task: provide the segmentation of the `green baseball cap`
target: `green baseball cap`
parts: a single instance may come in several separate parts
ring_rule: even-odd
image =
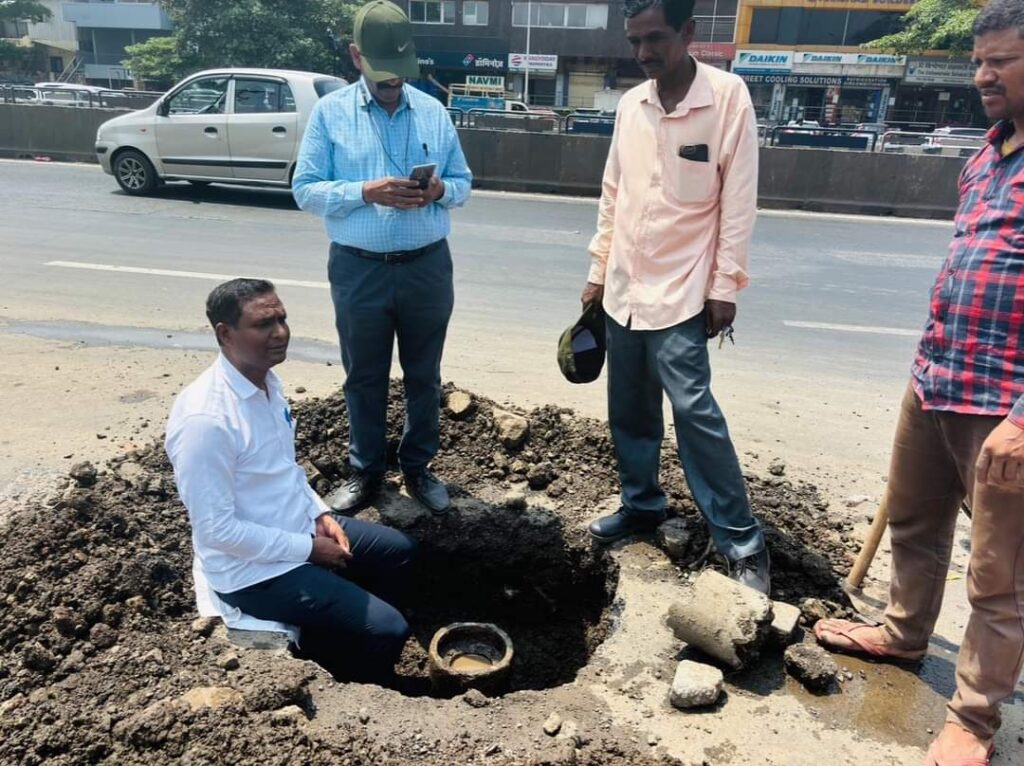
[[[577,384],[594,382],[599,376],[605,363],[606,349],[605,316],[600,300],[587,303],[582,315],[574,325],[566,329],[559,339],[557,354],[558,364],[563,375],[569,382]]]
[[[372,0],[357,12],[354,22],[354,41],[360,52],[364,62],[364,74],[370,81],[379,82],[395,79],[419,79],[420,70],[414,42],[412,26],[405,12],[398,6],[387,0]]]

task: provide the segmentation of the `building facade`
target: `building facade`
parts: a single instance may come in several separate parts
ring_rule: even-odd
[[[30,79],[71,81],[114,88],[131,85],[131,76],[122,63],[126,57],[125,47],[156,36],[169,34],[172,28],[170,19],[157,3],[132,0],[84,0],[77,2],[46,0],[42,3],[51,10],[51,18],[39,24],[21,22],[0,30],[0,36],[18,38],[19,44],[34,47],[37,53],[35,68],[29,72]]]
[[[578,108],[600,106],[613,98],[644,79],[625,40],[625,19],[621,0],[577,0],[573,2],[527,2],[523,0],[397,0],[405,4],[415,27],[416,41],[426,79],[419,84],[443,98],[443,87],[471,80],[503,86],[511,97],[528,98],[533,105]],[[692,51],[699,59],[726,68],[735,55],[734,39],[738,0],[698,0],[696,5],[697,41]]]
[[[742,0],[737,19],[737,53],[731,68],[747,82],[760,120],[772,124],[804,119],[825,124],[885,123],[896,127],[925,128],[947,125],[985,124],[979,100],[971,84],[974,70],[969,61],[951,60],[940,55],[911,58],[863,49],[862,45],[899,29],[902,16],[913,6],[913,0]]]

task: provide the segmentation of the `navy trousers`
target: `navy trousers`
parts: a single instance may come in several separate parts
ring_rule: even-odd
[[[676,326],[656,331],[638,331],[623,327],[609,317],[607,321],[607,342],[609,421],[618,462],[622,489],[622,506],[631,513],[665,516],[666,498],[659,484],[660,453],[664,437],[663,398],[667,394],[673,414],[679,457],[695,503],[705,517],[718,550],[733,561],[761,551],[765,545],[762,530],[752,515],[744,480],[723,414],[712,394],[704,313]]]
[[[300,630],[300,654],[329,670],[339,680],[381,683],[393,676],[394,666],[410,633],[405,617],[391,603],[399,600],[408,580],[416,549],[415,540],[396,530],[356,519],[337,517],[351,543],[353,558],[340,574],[307,563],[285,574],[232,593],[218,593],[222,600],[253,617],[296,625]]]
[[[330,247],[329,278],[346,380],[344,386],[350,423],[350,464],[356,472],[381,475],[387,467],[387,413],[389,377],[396,337],[405,390],[406,419],[398,456],[402,470],[411,474],[426,468],[438,451],[441,396],[441,357],[454,302],[452,261],[447,241],[441,241],[415,260],[404,263],[390,263],[361,256],[335,243]]]

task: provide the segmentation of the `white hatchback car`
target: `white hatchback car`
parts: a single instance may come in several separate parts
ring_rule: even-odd
[[[261,69],[225,69],[203,71],[185,79],[148,108],[106,121],[97,131],[96,154],[105,172],[112,175],[127,194],[140,195],[151,193],[164,181],[187,181],[199,185],[219,183],[289,187],[301,138],[312,109],[319,98],[348,84],[343,79],[309,72]]]

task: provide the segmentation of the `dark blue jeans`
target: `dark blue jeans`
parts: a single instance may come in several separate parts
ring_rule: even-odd
[[[618,460],[624,509],[632,513],[664,516],[667,501],[658,481],[661,448],[664,437],[663,400],[667,394],[673,414],[679,457],[696,505],[705,517],[718,550],[733,561],[764,549],[763,532],[751,512],[744,480],[723,414],[712,394],[704,313],[676,326],[656,331],[638,331],[623,327],[609,317],[607,323],[609,421]]]
[[[338,517],[350,541],[353,557],[341,575],[308,563],[285,574],[232,593],[219,593],[221,600],[253,617],[296,625],[300,630],[300,654],[327,668],[337,679],[380,683],[389,679],[409,634],[409,626],[403,616],[389,601],[398,601],[407,582],[416,550],[416,542],[398,530],[354,519]]]
[[[383,474],[387,464],[387,419],[388,387],[395,338],[403,374],[406,405],[405,427],[398,454],[402,470],[414,473],[425,468],[438,451],[441,396],[441,361],[447,329],[454,302],[452,259],[446,240],[441,242],[419,257],[408,263],[389,263],[360,256],[334,243],[330,249],[329,278],[346,378],[344,386],[350,423],[350,464],[358,473]]]

